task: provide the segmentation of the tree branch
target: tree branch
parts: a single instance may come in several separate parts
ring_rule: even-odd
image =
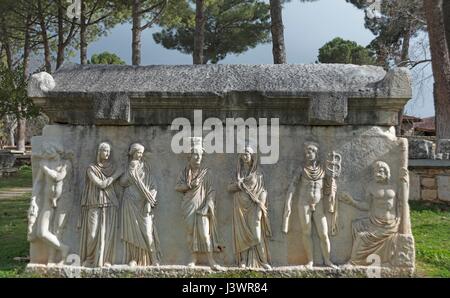
[[[163,0],[165,1],[162,1],[158,4],[153,6],[158,7],[160,4],[161,8],[157,14],[153,17],[151,21],[150,21],[140,28],[140,31],[142,31],[150,27],[157,22],[158,22],[160,17],[164,11],[166,7],[168,0]]]
[[[149,12],[154,10],[156,8],[162,6],[161,11],[164,9],[167,4],[168,0],[163,0],[160,2],[156,3],[156,4],[151,6],[148,8],[142,10],[138,12],[141,16],[142,15]]]
[[[395,66],[400,67],[404,67],[409,66],[411,69],[415,67],[420,64],[427,63],[433,61],[430,59],[425,59],[416,61],[408,60],[402,61]]]

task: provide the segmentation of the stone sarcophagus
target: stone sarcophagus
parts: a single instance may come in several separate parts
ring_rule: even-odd
[[[43,73],[32,76],[28,94],[51,120],[42,135],[32,139],[33,191],[29,212],[30,268],[64,268],[75,264],[83,272],[108,272],[140,268],[146,272],[183,272],[188,275],[203,270],[239,270],[252,269],[275,273],[323,270],[327,272],[365,272],[366,268],[381,268],[392,275],[412,274],[414,267],[414,241],[411,232],[408,203],[409,186],[407,140],[395,136],[398,114],[411,96],[410,77],[406,69],[398,68],[387,73],[381,68],[369,66],[315,64],[311,65],[213,65],[191,66],[66,66],[51,75]]]

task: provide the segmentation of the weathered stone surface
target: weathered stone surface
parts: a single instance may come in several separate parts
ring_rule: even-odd
[[[309,120],[311,124],[345,124],[345,120],[347,116],[347,99],[344,95],[328,93],[321,93],[313,96],[310,105],[309,116]]]
[[[433,178],[422,178],[421,183],[421,185],[425,187],[425,188],[429,188],[431,189],[436,188],[436,180]]]
[[[412,159],[430,159],[432,155],[432,152],[433,142],[427,140],[417,139],[410,139],[408,140],[409,144],[409,158]]]
[[[415,172],[410,172],[410,191],[409,200],[413,201],[420,200],[421,196],[421,191],[420,176],[414,173]]]
[[[409,192],[407,141],[394,135],[397,116],[410,96],[410,78],[406,70],[396,69],[387,74],[379,67],[344,65],[202,65],[198,66],[78,66],[60,69],[55,75],[56,87],[52,90],[35,89],[37,84],[30,84],[29,95],[50,117],[53,124],[45,127],[42,136],[32,138],[33,154],[32,162],[35,189],[29,214],[30,263],[48,264],[83,254],[83,248],[93,248],[95,260],[80,258],[84,267],[123,264],[162,264],[157,274],[153,267],[143,268],[144,276],[181,276],[196,275],[198,268],[186,270],[181,265],[209,264],[215,269],[214,262],[227,267],[242,266],[236,247],[247,239],[237,240],[235,219],[240,215],[234,201],[236,197],[243,198],[242,206],[255,203],[250,209],[255,212],[253,224],[264,223],[265,240],[257,243],[272,255],[270,263],[260,262],[267,272],[272,272],[269,265],[279,268],[287,266],[333,264],[341,265],[353,261],[370,262],[371,253],[364,249],[374,244],[369,234],[386,235],[377,251],[382,262],[396,268],[388,274],[400,274],[414,269],[414,245],[406,200]],[[229,133],[235,143],[228,153],[204,154],[206,170],[197,171],[203,151],[199,147],[189,156],[173,151],[174,136],[180,132],[170,126],[178,116],[190,125],[197,124],[194,110],[202,110],[204,120],[214,116],[215,126],[225,126],[225,119],[273,118],[274,129],[258,135],[259,151],[262,142],[270,140],[277,157],[276,164],[252,163],[250,168],[245,156],[236,154],[243,146],[245,136],[235,140],[235,133],[241,130],[233,125],[216,138],[228,139]],[[364,226],[365,220],[373,216],[389,223],[382,226]],[[243,185],[263,180],[254,198]],[[307,218],[313,211],[314,223],[326,221],[330,229],[317,225],[308,230]],[[353,259],[353,241],[359,241],[357,248],[361,260]],[[402,219],[399,227],[392,225],[394,213]],[[245,252],[263,254],[254,246],[245,248]],[[95,229],[100,240],[92,240],[90,228]],[[89,271],[85,274],[104,274],[105,269]],[[393,246],[383,243],[398,238],[398,242]],[[211,236],[215,252],[205,240]],[[185,241],[190,230],[195,241]],[[111,255],[105,245],[117,248]],[[304,276],[303,272],[292,270],[294,276]],[[233,182],[237,189],[234,194],[229,190]],[[387,204],[375,205],[378,200],[388,200]],[[99,261],[97,253],[109,256]],[[38,216],[43,209],[50,217]],[[160,246],[161,260],[157,252],[156,245]],[[257,159],[247,150],[251,161]],[[386,250],[398,244],[394,252]],[[268,155],[260,152],[261,161]],[[343,266],[336,271],[347,273]],[[130,273],[139,276],[140,269]],[[211,235],[204,236],[210,226]],[[330,267],[325,274],[334,274]],[[49,218],[59,219],[51,224]],[[296,176],[300,169],[304,176]],[[360,219],[358,227],[353,224]]]
[[[450,202],[450,176],[437,176],[438,196],[439,200]]]
[[[29,264],[25,271],[32,276],[52,278],[62,277],[73,278],[124,278],[128,277],[145,278],[173,278],[212,277],[235,276],[240,275],[244,276],[249,275],[264,278],[366,278],[382,277],[380,278],[399,277],[414,277],[414,268],[400,268],[380,267],[374,266],[369,268],[361,266],[351,266],[345,265],[334,268],[324,267],[316,267],[312,269],[302,266],[276,267],[270,270],[261,270],[255,269],[251,270],[234,267],[226,267],[222,272],[212,271],[208,266],[192,268],[185,266],[175,266],[175,265],[140,267],[131,268],[127,266],[119,265],[115,265],[109,268],[90,268],[75,266],[54,266],[50,267],[37,264]]]
[[[443,154],[444,159],[449,159],[448,156],[449,153],[450,155],[450,139],[439,139],[437,142],[436,151]]]
[[[437,198],[437,190],[425,189],[423,189],[422,192],[422,199],[424,200],[431,201],[435,201]]]
[[[415,266],[415,257],[414,238],[410,235],[399,235],[398,239],[397,248],[396,252],[395,265],[399,267],[406,267],[406,268]]]
[[[29,95],[46,113],[54,123],[66,123],[86,125],[96,124],[96,99],[101,93],[106,98],[118,93],[125,94],[129,97],[130,111],[130,120],[121,113],[120,121],[114,124],[169,125],[174,117],[184,117],[183,109],[205,109],[205,117],[217,117],[222,120],[230,116],[229,107],[244,117],[266,118],[275,117],[280,118],[280,124],[309,124],[332,125],[340,124],[363,125],[394,125],[398,124],[397,113],[411,96],[410,77],[406,69],[395,69],[387,74],[381,67],[332,64],[292,65],[217,65],[178,66],[147,66],[143,67],[123,66],[76,65],[61,68],[54,73],[56,88],[43,92],[34,81],[30,84]],[[102,119],[116,120],[118,114],[111,110],[111,115],[103,112]],[[122,112],[126,105],[119,104]]]
[[[41,97],[45,96],[45,93],[49,92],[55,88],[55,82],[52,76],[49,74],[45,72],[40,72],[42,73],[33,74],[28,85],[28,96],[31,97]]]
[[[401,153],[394,130],[389,128],[375,127],[328,126],[328,127],[281,126],[279,134],[280,138],[280,158],[277,164],[261,166],[265,174],[265,183],[268,190],[269,212],[273,234],[269,243],[272,254],[272,261],[275,266],[302,264],[304,260],[304,252],[302,247],[297,212],[295,207],[291,219],[292,232],[285,236],[281,231],[282,217],[288,185],[295,172],[304,159],[301,144],[311,140],[321,140],[321,156],[333,150],[342,154],[342,173],[338,183],[339,191],[346,191],[359,200],[365,200],[365,187],[372,174],[372,164],[379,159],[386,161],[391,167],[392,181],[398,181],[401,164],[398,157]],[[39,145],[50,140],[59,140],[66,148],[74,151],[72,166],[73,179],[67,182],[69,188],[67,194],[72,202],[79,202],[84,185],[86,167],[95,160],[95,152],[100,141],[108,141],[112,146],[112,156],[114,164],[123,166],[126,161],[130,144],[139,139],[147,149],[144,155],[145,160],[149,163],[156,178],[160,203],[155,212],[155,224],[159,229],[163,264],[187,264],[189,257],[189,251],[184,243],[185,236],[180,205],[181,196],[174,190],[178,173],[186,164],[187,155],[174,153],[170,150],[172,138],[176,131],[169,130],[165,127],[153,126],[134,127],[130,126],[93,126],[50,125],[45,127],[42,137],[34,137],[33,150],[39,150]],[[233,204],[232,195],[227,192],[228,183],[232,181],[236,163],[236,154],[224,154],[205,155],[207,167],[213,172],[213,181],[217,194],[217,212],[219,227],[226,248],[223,253],[217,255],[218,262],[228,266],[234,264],[232,232],[232,216]],[[339,235],[332,238],[331,256],[334,263],[341,264],[347,262],[351,248],[352,236],[351,221],[367,214],[343,203],[339,207]],[[80,212],[80,204],[74,204],[62,241],[71,247],[70,253],[78,253],[79,245],[79,233],[76,227]],[[314,262],[321,263],[320,249],[314,251]],[[117,239],[118,254],[118,263],[122,254],[122,243]],[[314,247],[320,247],[317,236],[314,236]],[[36,173],[37,164],[33,162],[33,172]]]
[[[290,64],[274,65],[236,65],[216,64],[214,65],[158,65],[137,67],[133,66],[109,65],[68,65],[59,69],[54,75],[56,86],[50,92],[55,93],[61,92],[65,93],[78,92],[84,93],[101,92],[122,92],[144,94],[144,93],[185,94],[201,95],[208,94],[223,94],[232,92],[255,91],[283,95],[313,92],[349,93],[356,97],[373,97],[377,94],[384,97],[411,97],[410,76],[406,68],[396,68],[387,75],[382,67],[335,64],[304,64],[294,65]],[[34,91],[34,85],[30,91]]]
[[[107,94],[103,93],[93,93],[94,102],[95,124],[107,124],[111,125],[118,124],[125,124],[130,122],[130,101],[128,95],[124,93],[111,93]]]
[[[409,168],[416,169],[424,169],[432,175],[441,173],[441,172],[446,170],[450,168],[450,161],[448,160],[443,160],[421,159],[410,159],[409,162]]]

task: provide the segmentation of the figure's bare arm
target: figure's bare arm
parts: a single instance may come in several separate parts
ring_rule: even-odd
[[[113,181],[114,180],[113,177],[110,177],[104,180],[102,180],[95,175],[91,169],[87,169],[87,174],[90,180],[96,185],[100,188],[103,189],[107,188]]]
[[[41,168],[44,173],[48,176],[52,178],[55,182],[58,182],[63,181],[67,174],[67,163],[65,163],[61,168],[60,170],[54,170],[50,168],[46,165],[41,165]]]
[[[369,204],[371,199],[371,195],[370,191],[367,191],[366,196],[366,200],[368,201],[364,202],[355,200],[350,194],[343,192],[345,193],[340,193],[339,197],[338,195],[339,200],[343,202],[360,210],[364,211],[368,211],[369,209]]]
[[[175,190],[178,192],[182,192],[182,193],[186,192],[190,189],[186,184],[178,183],[177,184],[175,187]]]
[[[58,176],[58,172],[55,170],[50,169],[50,168],[45,165],[41,165],[41,169],[43,173],[51,178],[56,181]]]
[[[232,182],[228,185],[227,190],[230,192],[235,193],[233,192],[238,192],[240,190],[239,186],[237,182]]]

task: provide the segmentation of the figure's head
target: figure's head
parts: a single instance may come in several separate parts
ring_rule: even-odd
[[[313,161],[317,160],[318,151],[319,147],[317,143],[311,142],[306,142],[304,146],[306,160],[309,161]]]
[[[240,156],[241,160],[246,164],[251,164],[252,160],[252,155],[255,154],[254,150],[250,146],[246,146],[244,150],[244,153],[241,153]]]
[[[375,179],[376,181],[381,183],[388,182],[390,179],[391,174],[390,173],[390,169],[387,163],[386,163],[382,161],[376,161],[374,165],[374,173]]]
[[[189,157],[189,163],[191,167],[199,167],[203,159],[203,155],[205,151],[202,144],[202,138],[200,137],[193,137],[189,140],[191,144],[191,149]]]
[[[203,156],[204,151],[203,148],[197,147],[193,147],[190,154],[190,165],[196,167],[200,166],[201,162],[202,162]]]
[[[135,143],[130,146],[129,155],[132,160],[141,160],[143,156],[144,150],[145,150],[144,146],[138,143]]]
[[[62,147],[58,144],[51,142],[46,142],[42,144],[42,154],[44,158],[51,159],[58,157],[59,155],[63,153],[63,151]]]
[[[99,144],[98,149],[98,161],[104,161],[108,160],[110,156],[111,148],[110,144],[106,142],[103,142]]]

